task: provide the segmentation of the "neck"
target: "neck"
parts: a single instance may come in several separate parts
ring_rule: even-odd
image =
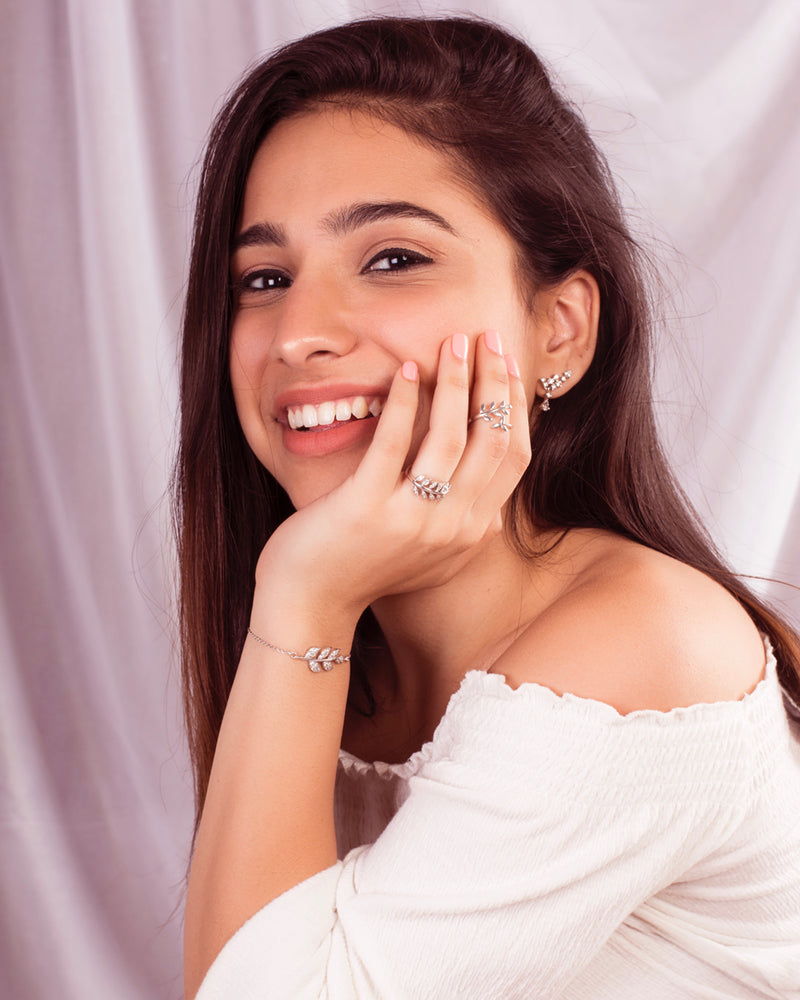
[[[501,533],[482,545],[470,562],[446,583],[436,588],[389,596],[375,603],[372,609],[383,633],[390,654],[385,664],[369,675],[381,708],[405,714],[410,730],[428,732],[438,723],[449,699],[469,669],[487,670],[562,589],[566,580],[560,546],[553,552],[536,560],[524,558]],[[543,550],[560,536],[541,539]]]

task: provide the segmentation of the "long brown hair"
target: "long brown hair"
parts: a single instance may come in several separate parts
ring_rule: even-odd
[[[369,110],[444,152],[516,241],[525,285],[533,290],[555,284],[580,268],[591,272],[600,286],[602,306],[597,353],[587,374],[533,430],[533,458],[509,505],[508,528],[522,552],[531,526],[602,527],[674,557],[707,573],[734,594],[774,645],[785,686],[800,689],[800,647],[793,631],[726,567],[673,478],[659,444],[652,408],[649,300],[637,246],[629,234],[607,164],[590,137],[580,113],[555,91],[541,62],[524,43],[494,25],[475,19],[381,19],[360,21],[317,33],[288,45],[250,71],[229,98],[213,126],[200,183],[182,341],[180,445],[172,484],[181,578],[180,613],[185,710],[200,815],[218,733],[246,632],[258,555],[274,528],[293,511],[286,493],[250,452],[237,421],[228,371],[228,341],[232,310],[228,268],[248,171],[258,147],[275,122],[327,101]],[[357,656],[374,621],[364,616],[355,648],[353,686],[363,705],[369,689]]]

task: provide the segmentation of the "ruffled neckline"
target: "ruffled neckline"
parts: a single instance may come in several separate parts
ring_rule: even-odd
[[[418,773],[424,764],[433,757],[439,735],[444,731],[451,716],[465,700],[485,697],[508,701],[520,698],[540,702],[556,709],[560,707],[576,710],[588,721],[624,724],[644,721],[661,727],[679,719],[695,719],[699,721],[733,712],[743,711],[766,700],[770,692],[778,688],[777,665],[770,641],[762,635],[765,651],[764,675],[752,691],[736,701],[700,702],[687,706],[679,706],[665,712],[654,709],[641,709],[622,715],[610,704],[568,693],[560,695],[551,689],[535,682],[525,682],[514,688],[509,686],[504,675],[480,670],[470,670],[463,677],[458,689],[453,693],[432,738],[403,763],[368,762],[343,749],[339,750],[339,766],[345,773],[363,776],[371,775],[388,780],[398,779],[406,781]]]

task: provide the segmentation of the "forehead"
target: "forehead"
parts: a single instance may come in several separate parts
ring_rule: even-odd
[[[443,209],[477,212],[486,217],[487,211],[458,177],[451,161],[443,154],[396,126],[363,111],[331,106],[316,109],[278,123],[269,133],[256,154],[246,184],[242,221],[245,226],[267,213],[272,217],[318,218],[337,203],[397,199],[424,204],[434,201]]]

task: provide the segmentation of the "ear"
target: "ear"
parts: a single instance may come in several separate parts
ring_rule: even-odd
[[[571,370],[571,376],[560,387],[549,391],[552,398],[563,395],[582,378],[592,361],[596,346],[600,307],[600,294],[596,279],[586,271],[581,270],[573,273],[559,285],[538,294],[535,309],[538,321],[536,361],[537,396],[544,397],[544,389],[538,379],[551,377]]]

